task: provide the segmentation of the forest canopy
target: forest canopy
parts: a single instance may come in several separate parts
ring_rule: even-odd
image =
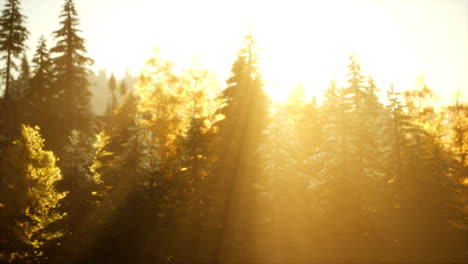
[[[29,33],[19,0],[7,0],[0,17],[1,88],[0,107],[0,262],[11,263],[320,263],[337,262],[384,263],[419,262],[462,263],[468,261],[468,107],[460,91],[452,104],[436,107],[437,96],[422,78],[419,87],[407,89],[399,87],[379,87],[373,77],[363,71],[356,55],[349,57],[343,84],[331,79],[321,97],[307,97],[304,85],[298,84],[284,100],[277,100],[266,86],[260,65],[261,55],[252,27],[247,30],[232,64],[229,77],[222,85],[208,69],[194,66],[181,70],[158,49],[148,56],[136,82],[103,75],[108,100],[102,112],[92,108],[92,100],[95,75],[89,70],[94,60],[88,55],[81,29],[78,9],[72,0],[64,0],[52,38],[39,37],[31,61],[25,54]]]

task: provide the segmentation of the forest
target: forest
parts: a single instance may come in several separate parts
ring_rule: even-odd
[[[399,87],[377,87],[372,77],[364,74],[357,58],[350,55],[345,86],[332,79],[321,98],[307,98],[302,86],[295,87],[285,102],[274,102],[264,89],[265,83],[258,64],[260,55],[253,32],[249,30],[240,42],[237,58],[232,64],[230,78],[218,86],[209,70],[193,67],[180,71],[159,52],[149,55],[135,85],[118,80],[112,75],[107,81],[109,99],[103,113],[92,110],[90,71],[93,60],[87,54],[85,39],[81,37],[80,20],[73,0],[65,0],[51,39],[39,38],[32,61],[24,55],[29,34],[26,16],[22,13],[20,0],[6,0],[0,18],[1,90],[0,107],[0,263],[467,263],[468,258],[468,104],[463,102],[461,92],[450,105],[435,107],[436,94],[426,85],[398,93]]]

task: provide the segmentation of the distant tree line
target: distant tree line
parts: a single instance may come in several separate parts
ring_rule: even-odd
[[[134,89],[110,76],[108,83],[109,101],[103,115],[95,115],[91,108],[89,68],[93,60],[87,56],[84,39],[80,35],[78,15],[72,0],[66,0],[60,15],[59,28],[54,34],[55,47],[48,49],[44,37],[40,38],[31,66],[24,53],[28,33],[18,0],[7,0],[0,18],[0,45],[3,93],[0,104],[0,262],[19,263],[144,263],[351,262],[463,262],[468,260],[468,176],[468,106],[459,98],[451,105],[435,110],[433,102],[435,96],[426,85],[400,94],[392,86],[386,91],[387,101],[384,105],[379,98],[380,91],[371,76],[365,77],[356,58],[350,57],[346,84],[340,87],[332,80],[319,104],[315,98],[307,101],[302,85],[293,89],[286,103],[272,103],[263,89],[263,80],[258,67],[258,51],[251,31],[245,36],[225,88],[219,90],[212,74],[205,70],[192,68],[177,73],[172,63],[156,53],[148,59]]]

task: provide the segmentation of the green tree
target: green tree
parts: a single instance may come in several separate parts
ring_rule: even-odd
[[[89,90],[89,83],[87,78],[88,72],[87,66],[94,62],[86,56],[85,40],[77,34],[81,31],[78,29],[79,23],[78,15],[72,0],[66,0],[60,16],[61,20],[60,23],[61,27],[53,33],[57,43],[50,51],[54,55],[53,59],[54,69],[56,73],[55,92],[59,100],[56,111],[57,117],[56,122],[59,126],[57,132],[60,135],[68,135],[73,129],[88,132],[92,129],[92,115],[90,105],[91,92]],[[62,136],[59,141],[60,145],[64,145],[67,139]]]
[[[30,88],[30,83],[31,75],[30,66],[27,58],[25,54],[23,54],[19,71],[19,75],[18,75],[17,79],[12,82],[12,87],[14,87],[14,93],[12,93],[12,95],[18,102],[19,100],[19,104],[22,104],[26,94]]]
[[[53,90],[54,75],[52,67],[52,63],[49,52],[46,46],[46,41],[44,37],[40,37],[32,62],[33,66],[32,76],[30,81],[31,85],[30,89],[26,92],[25,118],[25,122],[42,127],[44,131],[44,136],[47,140],[51,140],[53,131],[52,127],[50,125],[50,119],[54,117],[52,112],[53,106],[56,101]]]
[[[9,115],[15,117],[15,119],[12,123],[14,126],[10,128],[10,132],[16,135],[20,133],[20,128],[19,124],[26,123],[28,98],[27,96],[30,90],[31,86],[31,76],[30,67],[29,63],[25,54],[24,54],[22,58],[18,77],[12,81],[10,85],[12,89],[11,98],[14,102],[11,109]]]
[[[12,77],[12,69],[16,69],[16,65],[14,59],[19,57],[24,51],[26,47],[25,41],[27,40],[29,34],[24,24],[27,17],[21,14],[20,4],[20,0],[8,0],[5,5],[0,18],[0,52],[5,53],[2,59],[6,61],[5,66],[2,73],[4,74],[5,81],[4,100],[10,100],[10,84]]]
[[[29,34],[24,24],[25,24],[26,17],[21,13],[20,2],[19,0],[8,0],[6,2],[0,18],[0,53],[3,54],[1,58],[4,64],[0,72],[5,81],[5,85],[2,104],[0,104],[0,112],[2,112],[2,116],[0,116],[0,136],[4,136],[9,139],[13,139],[16,131],[18,129],[15,124],[18,119],[16,116],[18,111],[17,106],[13,97],[14,92],[12,89],[13,72],[17,67],[15,60],[23,53],[26,48],[26,44],[25,43]]]
[[[99,189],[96,183],[93,179],[90,168],[93,161],[93,155],[95,152],[93,147],[94,139],[85,133],[76,130],[71,130],[69,137],[69,143],[63,147],[60,165],[62,169],[63,178],[57,185],[58,189],[69,193],[62,203],[61,211],[67,214],[61,226],[65,230],[67,235],[60,241],[61,247],[56,249],[63,254],[56,254],[58,258],[66,256],[68,262],[79,261],[80,254],[87,250],[88,245],[93,242],[91,234],[87,233],[94,224],[95,219],[92,215],[94,209],[96,209],[99,197],[94,195]],[[62,259],[53,261],[64,262]]]

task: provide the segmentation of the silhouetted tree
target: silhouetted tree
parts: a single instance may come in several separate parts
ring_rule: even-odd
[[[78,29],[79,23],[78,15],[72,0],[66,0],[60,16],[61,20],[60,23],[61,27],[53,33],[57,41],[56,45],[51,49],[51,53],[54,54],[53,61],[56,74],[55,91],[59,102],[58,103],[55,110],[57,115],[56,122],[59,126],[56,131],[60,135],[67,135],[73,130],[91,131],[92,127],[92,115],[90,107],[90,100],[91,94],[89,90],[89,83],[87,78],[88,72],[87,66],[93,63],[91,59],[86,57],[85,40],[77,34],[81,31]],[[58,143],[63,145],[66,141],[66,137],[61,136]]]
[[[219,146],[218,175],[220,183],[217,191],[221,195],[217,198],[217,217],[215,226],[221,226],[218,230],[220,236],[224,234],[223,241],[216,241],[215,257],[230,259],[237,261],[247,260],[252,253],[250,246],[254,239],[253,228],[251,224],[255,202],[254,191],[254,184],[260,172],[260,164],[257,150],[262,139],[262,133],[267,123],[267,117],[269,110],[268,99],[263,90],[263,83],[257,66],[258,58],[255,40],[251,32],[244,37],[244,42],[232,67],[231,76],[227,81],[228,87],[222,92],[221,97],[225,102],[224,106],[219,109],[219,113],[223,115],[224,119],[218,122],[219,132]]]
[[[6,2],[0,18],[0,53],[3,54],[1,58],[4,63],[1,73],[5,81],[5,85],[3,97],[3,102],[0,106],[0,111],[2,112],[2,116],[0,116],[0,137],[2,133],[7,138],[12,139],[17,129],[15,122],[18,110],[13,98],[12,99],[13,93],[11,85],[13,78],[12,76],[13,70],[17,69],[15,61],[24,51],[26,47],[25,41],[27,40],[29,34],[24,24],[27,17],[21,14],[20,4],[20,0],[8,0]]]
[[[126,80],[122,80],[119,86],[119,88],[120,94],[122,98],[126,95],[128,88],[127,90],[127,85],[125,81]]]
[[[118,105],[116,94],[117,85],[116,82],[115,78],[113,74],[112,73],[108,82],[108,87],[110,91],[111,95],[108,103],[106,111],[106,115],[109,116],[113,114]]]
[[[5,76],[5,81],[4,100],[10,100],[10,84],[12,77],[12,69],[16,69],[16,65],[14,59],[19,57],[22,54],[26,47],[25,41],[27,40],[29,34],[24,24],[27,17],[21,14],[20,4],[20,0],[8,0],[5,5],[0,18],[0,52],[5,53],[1,60],[5,60],[5,69],[3,69],[3,73]]]
[[[46,41],[43,36],[39,40],[32,62],[33,66],[32,76],[30,82],[31,87],[27,91],[25,96],[24,117],[26,123],[39,126],[43,129],[44,136],[47,140],[51,140],[53,129],[50,125],[50,120],[54,117],[52,110],[56,101],[53,90],[54,76],[52,65],[52,63],[49,52],[46,46]]]

